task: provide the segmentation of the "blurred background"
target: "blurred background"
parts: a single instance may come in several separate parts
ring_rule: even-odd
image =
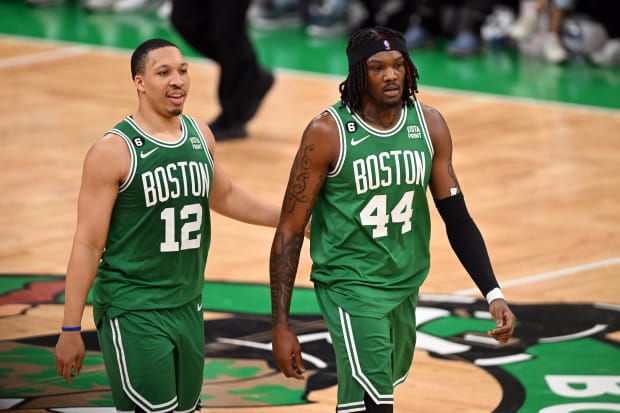
[[[403,0],[399,1],[353,0],[254,0],[248,12],[248,29],[261,65],[271,69],[285,69],[342,76],[346,73],[345,48],[348,33],[357,27],[376,24],[388,25],[405,33],[412,56],[420,72],[420,88],[437,87],[616,109],[620,108],[620,38],[619,32],[620,1],[544,1],[536,0],[476,1],[435,1]],[[171,0],[1,0],[0,5],[0,34],[7,36],[24,36],[126,49],[132,49],[143,39],[157,36],[171,39],[180,44],[187,56],[202,56],[180,37],[170,24]]]

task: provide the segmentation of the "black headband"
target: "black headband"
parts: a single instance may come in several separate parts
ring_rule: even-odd
[[[397,38],[385,38],[381,39],[375,39],[368,43],[347,53],[349,64],[349,68],[370,56],[378,52],[385,51],[396,50],[406,54],[407,52],[406,43],[404,40]]]

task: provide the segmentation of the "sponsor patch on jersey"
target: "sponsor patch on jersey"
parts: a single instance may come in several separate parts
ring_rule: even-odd
[[[195,150],[199,150],[203,149],[203,146],[201,140],[197,137],[190,137],[189,139],[192,145],[192,148]]]
[[[421,128],[417,125],[408,125],[407,127],[407,131],[408,139],[418,139],[422,138]]]

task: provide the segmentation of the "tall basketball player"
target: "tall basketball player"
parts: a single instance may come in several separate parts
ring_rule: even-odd
[[[516,321],[504,298],[491,266],[482,236],[468,212],[452,163],[452,145],[450,132],[440,112],[416,100],[418,72],[408,54],[403,35],[387,28],[363,28],[352,35],[346,49],[349,65],[348,77],[340,86],[341,100],[313,119],[305,130],[292,169],[271,251],[270,266],[272,311],[273,356],[286,377],[303,378],[304,368],[299,341],[289,325],[290,304],[306,223],[311,219],[310,251],[313,263],[311,275],[319,305],[328,328],[336,355],[338,380],[337,412],[393,412],[394,387],[405,380],[412,362],[416,336],[415,312],[419,289],[429,271],[430,218],[426,192],[429,188],[445,224],[452,247],[471,277],[487,300],[496,326],[488,335],[504,343],[511,337]]]

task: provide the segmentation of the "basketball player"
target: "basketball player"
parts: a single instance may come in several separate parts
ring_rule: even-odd
[[[93,285],[94,315],[99,339],[116,409],[120,412],[190,412],[196,409],[202,389],[205,341],[201,295],[211,230],[210,210],[247,223],[276,227],[280,208],[264,202],[229,179],[215,158],[215,139],[208,125],[182,113],[190,85],[187,61],[175,45],[163,39],[151,39],[138,46],[131,56],[131,70],[138,97],[138,109],[134,114],[126,117],[92,146],[85,158],[78,207],[78,222],[67,270],[63,324],[55,352],[57,372],[71,384],[73,375],[80,373],[85,353],[80,327],[88,292]]]
[[[430,220],[426,192],[429,187],[446,227],[452,248],[488,302],[496,327],[487,334],[504,343],[512,336],[516,319],[505,301],[493,271],[481,234],[469,214],[451,161],[452,141],[446,122],[438,111],[416,100],[418,72],[408,54],[402,34],[382,27],[360,29],[351,36],[346,51],[349,64],[348,78],[340,84],[341,100],[314,118],[305,130],[293,165],[271,251],[270,272],[272,311],[273,356],[278,366],[288,378],[304,379],[304,367],[299,341],[289,325],[289,311],[305,226],[311,216],[310,251],[313,262],[311,276],[320,308],[331,336],[337,362],[338,386],[337,412],[393,412],[394,387],[406,379],[412,361],[416,337],[415,311],[419,290],[429,271]]]

